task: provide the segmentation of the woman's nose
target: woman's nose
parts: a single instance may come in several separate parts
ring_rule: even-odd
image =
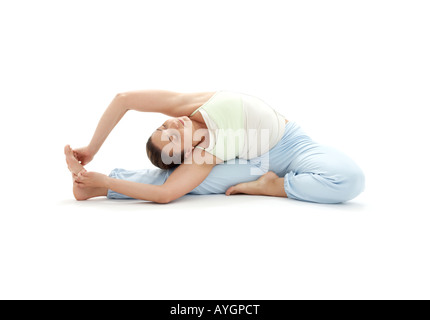
[[[168,125],[168,128],[172,128],[177,129],[179,128],[179,126],[177,122],[179,121],[171,120]]]

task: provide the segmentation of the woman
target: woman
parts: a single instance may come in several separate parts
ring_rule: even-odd
[[[116,96],[102,117],[89,146],[72,151],[68,145],[65,150],[67,163],[74,176],[74,192],[76,199],[82,200],[97,196],[107,196],[111,198],[133,198],[163,203],[168,203],[188,193],[203,194],[224,192],[228,195],[240,193],[284,197],[307,201],[325,203],[335,203],[349,201],[364,190],[364,176],[360,168],[347,156],[332,148],[320,145],[308,137],[296,123],[289,121],[261,100],[250,95],[222,90],[215,92],[181,93],[159,90],[144,90],[124,93]],[[128,110],[163,113],[171,117],[155,130],[147,142],[147,152],[152,163],[162,169],[133,172],[116,169],[108,176],[93,172],[86,172],[82,165],[87,164],[97,152],[111,131]]]

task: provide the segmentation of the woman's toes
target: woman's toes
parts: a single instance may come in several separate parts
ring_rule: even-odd
[[[226,191],[226,195],[232,195],[240,193],[244,193],[243,192],[242,188],[243,184],[239,184],[231,187]]]
[[[235,187],[231,187],[226,191],[226,195],[228,196],[232,194],[233,194],[234,188]]]
[[[71,153],[71,149],[70,145],[66,145],[64,149],[65,154],[68,155]]]
[[[70,171],[75,174],[77,174],[81,172],[87,172],[74,156],[73,154],[73,150],[71,149],[69,145],[66,145],[64,150],[66,157],[66,161],[69,171]]]

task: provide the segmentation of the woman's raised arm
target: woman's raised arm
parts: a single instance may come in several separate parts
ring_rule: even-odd
[[[191,114],[196,108],[208,100],[215,92],[182,93],[164,90],[137,90],[135,91],[130,91],[117,94],[108,107],[102,116],[98,124],[90,144],[86,147],[74,150],[75,157],[84,165],[88,163],[98,151],[110,133],[128,110],[134,110],[142,112],[153,112],[162,113],[173,117],[177,117]]]
[[[205,92],[183,93],[165,90],[135,90],[137,91],[132,91],[121,93],[120,96],[125,105],[126,109],[130,110],[134,110],[142,112],[152,112],[161,113],[171,117],[188,116],[198,107],[207,101],[216,92]]]
[[[74,150],[75,157],[85,165],[89,162],[98,151],[110,133],[128,110],[133,110],[151,112],[159,112],[163,113],[168,110],[173,110],[180,107],[183,102],[185,102],[180,93],[162,90],[140,90],[138,91],[131,91],[117,94],[111,102],[100,119],[94,134],[88,146]]]
[[[118,93],[109,105],[100,119],[94,134],[88,146],[87,147],[74,150],[74,153],[78,160],[82,160],[86,157],[92,158],[98,151],[110,133],[113,129],[118,123],[127,111],[127,109],[125,106],[123,96]]]

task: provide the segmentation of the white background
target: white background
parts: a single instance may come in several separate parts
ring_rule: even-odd
[[[429,186],[428,125],[427,111],[430,106],[430,7],[428,1],[200,1],[2,1],[0,5],[1,175],[0,244],[0,299],[415,299],[430,298],[429,254],[430,224],[428,197]],[[233,90],[258,96],[291,120],[298,122],[314,140],[339,148],[356,160],[366,174],[366,191],[354,200],[340,205],[320,205],[279,198],[243,196],[187,196],[167,205],[136,201],[117,201],[100,198],[84,202],[74,201],[72,193],[72,182],[64,161],[63,148],[66,143],[78,148],[87,144],[101,115],[116,93],[137,89],[164,89],[182,92]],[[135,169],[152,167],[145,153],[146,138],[166,116],[130,112],[115,129],[87,169],[108,174],[115,167]]]

